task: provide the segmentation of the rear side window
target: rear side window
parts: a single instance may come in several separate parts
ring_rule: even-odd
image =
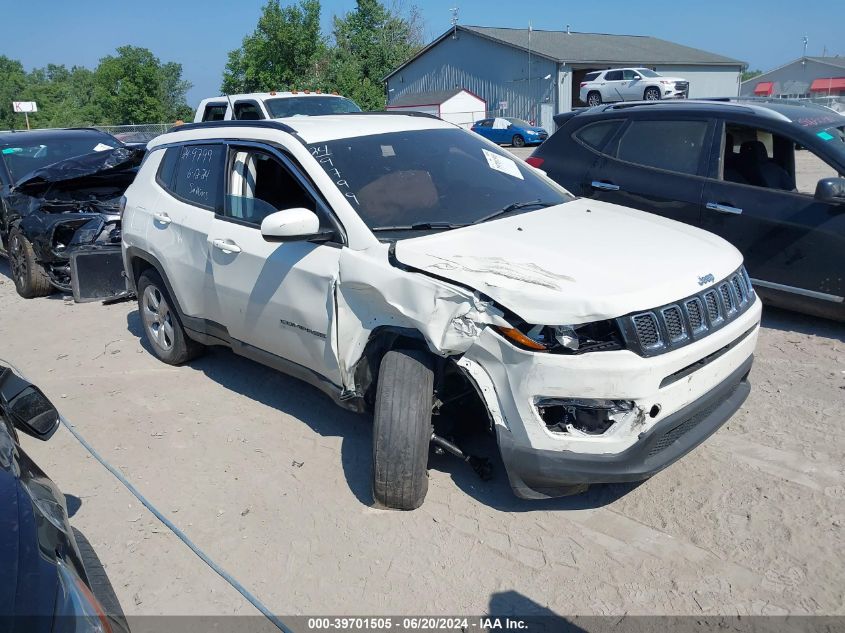
[[[605,80],[610,81],[622,80],[623,77],[621,69],[616,71],[608,71],[605,76]]]
[[[164,156],[161,161],[156,178],[158,184],[167,190],[171,190],[176,166],[178,162],[180,148],[176,147],[171,147],[164,150]]]
[[[595,71],[597,72],[593,72],[587,73],[584,77],[584,81],[587,82],[595,80],[601,73],[601,71]]]
[[[213,211],[218,211],[222,206],[223,173],[224,169],[225,147],[217,144],[204,144],[200,145],[187,145],[169,149],[162,163],[160,174],[162,178],[162,185],[174,196],[189,204]],[[178,158],[169,183],[163,181],[165,164],[170,158],[169,153],[174,150],[177,152]]]
[[[264,116],[258,105],[254,102],[250,101],[240,101],[235,103],[234,108],[235,119],[240,120],[259,120],[264,119]]]
[[[590,147],[600,151],[621,124],[622,120],[606,120],[584,126],[574,133],[574,137]]]
[[[203,114],[202,121],[220,121],[224,120],[227,107],[227,103],[211,103],[206,105]]]
[[[707,121],[674,121],[634,120],[624,132],[619,140],[616,155],[618,159],[650,167],[688,174],[697,174],[701,163],[702,153],[708,125]]]

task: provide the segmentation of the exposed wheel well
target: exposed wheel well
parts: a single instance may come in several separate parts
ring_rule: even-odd
[[[141,275],[145,270],[151,269],[156,270],[155,266],[148,261],[138,256],[133,256],[130,261],[132,272],[132,280],[134,285],[136,286]]]
[[[437,356],[431,352],[422,333],[414,329],[385,326],[373,331],[360,358],[355,365],[353,371],[357,390],[364,402],[366,410],[371,411],[374,407],[379,368],[383,357],[389,350],[410,349],[425,351],[435,357],[435,391],[433,403],[435,415],[442,409],[447,409],[453,406],[460,406],[462,413],[469,409],[483,419],[488,429],[493,429],[492,420],[474,382],[457,364],[457,358]]]

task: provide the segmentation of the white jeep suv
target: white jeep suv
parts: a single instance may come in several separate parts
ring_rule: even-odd
[[[681,78],[663,76],[647,68],[628,68],[591,72],[586,74],[580,84],[579,97],[582,102],[592,107],[608,102],[649,100],[650,101],[673,98],[686,98],[689,93],[689,82]]]
[[[126,274],[137,295],[144,332],[154,353],[167,364],[185,363],[209,345],[220,345],[318,386],[346,408],[374,412],[373,491],[376,502],[406,510],[421,505],[427,489],[427,462],[430,443],[467,458],[439,427],[442,409],[459,404],[459,425],[471,406],[482,406],[489,431],[494,431],[512,487],[519,497],[552,497],[583,490],[588,483],[642,480],[673,463],[718,429],[743,403],[762,311],[736,249],[715,235],[644,212],[573,196],[533,168],[486,139],[435,118],[412,113],[343,115],[270,121],[189,124],[152,140],[145,162],[126,194],[122,240]]]

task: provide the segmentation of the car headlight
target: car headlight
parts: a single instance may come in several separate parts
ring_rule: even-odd
[[[534,351],[568,354],[578,354],[587,352],[616,350],[623,349],[624,345],[621,333],[615,320],[605,320],[586,324],[549,326],[541,325],[521,324],[514,327],[494,327],[496,331],[518,347]]]
[[[85,583],[73,569],[70,565],[58,558],[57,565],[59,584],[53,633],[113,633],[114,629],[99,602]]]

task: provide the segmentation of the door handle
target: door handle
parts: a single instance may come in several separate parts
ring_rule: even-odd
[[[728,205],[723,204],[719,203],[709,202],[705,205],[708,210],[713,210],[722,213],[729,214],[733,214],[737,215],[742,214],[742,209]]]
[[[211,242],[213,246],[227,254],[235,253],[239,253],[243,250],[239,246],[234,243],[233,242],[221,239],[215,239]]]
[[[621,190],[619,186],[612,183],[600,181],[592,181],[590,186],[594,189],[606,191],[616,191]]]
[[[154,212],[153,216],[156,222],[166,225],[169,225],[172,221],[168,214],[164,212]]]

